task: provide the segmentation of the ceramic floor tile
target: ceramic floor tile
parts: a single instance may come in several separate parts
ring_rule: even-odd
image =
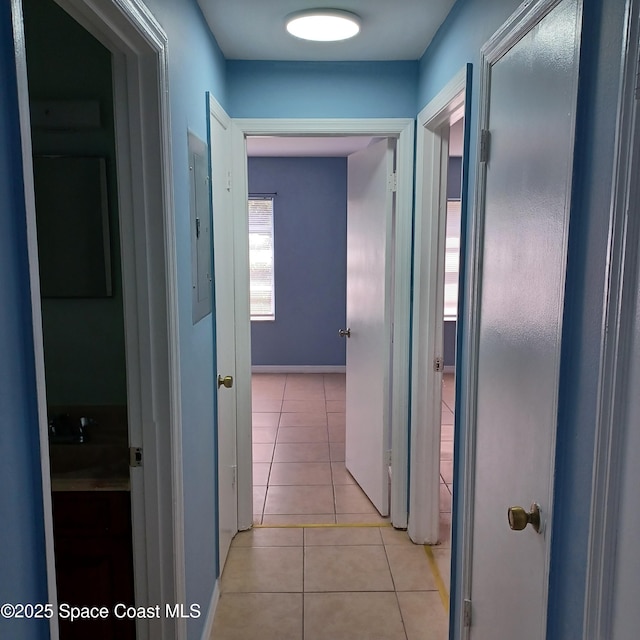
[[[452,411],[447,408],[443,408],[442,413],[441,424],[453,425],[454,423],[454,415]]]
[[[328,432],[326,427],[280,427],[278,431],[277,440],[278,443],[315,443],[328,441]]]
[[[440,460],[453,460],[453,441],[446,441],[442,440],[441,443],[441,449]]]
[[[347,470],[344,462],[331,462],[331,466],[334,485],[345,485],[356,484],[355,481],[351,475]]]
[[[448,592],[450,588],[451,556],[451,550],[448,548],[432,547],[432,552],[438,568],[438,570]]]
[[[390,527],[385,527],[380,529],[384,545],[400,545],[413,547],[414,545],[406,531],[401,530]]]
[[[452,441],[454,437],[454,425],[441,425],[441,441]]]
[[[344,413],[346,410],[346,401],[342,400],[326,400],[326,412]]]
[[[272,461],[273,454],[274,450],[274,444],[266,444],[254,443],[252,446],[253,463],[268,463]]]
[[[267,399],[260,397],[252,397],[252,411],[255,413],[280,413],[282,406],[282,399]]]
[[[450,548],[451,538],[451,513],[440,512],[439,535],[439,546],[443,548]]]
[[[404,592],[397,595],[408,640],[448,640],[448,616],[444,609],[439,592]]]
[[[380,525],[389,524],[390,518],[381,516],[377,513],[361,514],[336,514],[336,522],[339,524],[360,524],[367,525],[378,524]]]
[[[311,462],[307,463],[297,463],[274,463],[272,466],[270,481],[270,485],[331,485],[332,481],[331,468],[330,464],[326,462],[315,463]]]
[[[403,545],[389,545],[385,547],[396,590],[401,591],[436,590],[436,586],[424,547],[420,545],[407,546]]]
[[[303,549],[299,547],[232,547],[229,552],[222,578],[222,593],[237,592],[263,592],[267,593],[280,592],[296,593],[302,591],[303,577]]]
[[[265,501],[267,488],[266,486],[259,486],[253,485],[253,513],[258,514],[263,512],[264,508]]]
[[[441,461],[440,467],[440,471],[442,476],[444,480],[447,484],[451,484],[453,481],[453,461]]]
[[[332,462],[345,462],[345,446],[344,442],[332,442],[329,444],[330,452],[330,458]]]
[[[345,443],[346,429],[344,425],[331,425],[328,427],[329,441],[335,443]]]
[[[223,593],[216,610],[212,634],[209,640],[247,640],[255,638],[262,640],[303,640],[303,594],[246,593]]]
[[[332,513],[327,514],[287,514],[283,515],[267,514],[262,518],[262,524],[267,525],[280,526],[285,525],[289,526],[294,525],[322,525],[327,524],[331,525],[336,523],[336,516]]]
[[[253,485],[267,485],[268,483],[271,466],[270,462],[262,463],[258,462],[254,462],[253,467]]]
[[[262,514],[253,514],[252,524],[255,526],[256,525],[261,525],[262,523],[262,518],[263,518]]]
[[[445,483],[440,483],[440,512],[451,512],[452,497],[448,487]]]
[[[305,593],[318,591],[322,592],[335,591],[393,591],[393,583],[387,560],[383,546],[361,546],[305,546],[304,565],[304,587]]]
[[[279,423],[280,413],[272,413],[252,413],[252,428],[267,427],[277,427]]]
[[[327,413],[327,424],[330,426],[345,426],[346,422],[346,413]]]
[[[280,416],[279,427],[296,427],[300,426],[309,427],[326,427],[327,423],[327,414],[324,412],[319,411],[315,412],[305,412],[283,413]]]
[[[358,528],[354,527],[347,528],[310,528],[304,530],[304,542],[305,546],[343,546],[383,545],[380,529],[375,527]]]
[[[276,445],[273,461],[276,462],[329,462],[330,460],[328,443],[280,443]]]
[[[310,397],[309,399],[304,400],[284,400],[281,411],[284,413],[326,412],[326,407],[324,397],[318,394]]]
[[[266,501],[264,514],[312,514],[317,513],[334,514],[334,503],[332,486],[269,486]]]
[[[359,486],[355,485],[339,485],[334,487],[336,504],[336,514],[355,514],[359,513],[366,514],[378,514],[377,510]]]
[[[292,546],[303,546],[304,530],[301,528],[288,529],[284,528],[255,528],[248,531],[239,532],[234,538],[232,542],[232,547],[269,547]]]
[[[398,603],[395,593],[313,593],[304,595],[304,640],[406,640]]]
[[[275,443],[278,428],[274,426],[272,427],[254,427],[252,431],[252,442],[256,444]]]

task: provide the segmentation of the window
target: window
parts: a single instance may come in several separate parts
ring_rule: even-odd
[[[460,199],[454,200],[450,199],[447,203],[445,256],[444,310],[444,318],[448,320],[455,320],[457,316],[460,249],[461,203]]]
[[[273,217],[273,197],[250,196],[248,203],[249,227],[249,260],[250,282],[250,312],[251,320],[275,320],[274,266]]]

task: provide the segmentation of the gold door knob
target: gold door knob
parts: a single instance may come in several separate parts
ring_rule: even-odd
[[[541,527],[540,509],[538,504],[534,503],[530,506],[530,511],[528,512],[523,508],[519,506],[510,507],[508,510],[508,519],[510,528],[515,531],[520,531],[525,529],[528,524],[530,524],[536,532],[540,533]]]
[[[220,374],[218,377],[218,387],[219,389],[222,385],[226,388],[231,388],[233,385],[233,377],[229,375],[224,377],[223,378]]]
[[[350,338],[351,333],[350,328],[345,329],[340,329],[338,332],[339,336],[342,337]]]

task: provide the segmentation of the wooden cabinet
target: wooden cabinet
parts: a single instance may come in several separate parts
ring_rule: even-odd
[[[106,619],[69,621],[60,619],[60,640],[114,640],[135,640],[135,620],[118,620],[113,614],[115,604],[134,605],[134,596],[130,493],[123,491],[53,492],[54,537],[58,602],[80,607],[107,607],[111,613]]]

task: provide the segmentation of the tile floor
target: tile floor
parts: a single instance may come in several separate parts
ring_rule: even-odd
[[[344,466],[345,419],[345,374],[253,374],[252,378],[253,416],[254,524],[305,524],[384,523],[388,519],[382,518]],[[443,385],[441,460],[441,541],[449,541],[453,464],[453,434],[454,382],[452,374],[445,374]]]
[[[232,544],[222,576],[220,597],[211,640],[407,640],[446,640],[449,631],[445,605],[449,586],[454,377],[446,374],[443,385],[441,464],[441,544],[430,549],[432,563],[423,547],[412,543],[405,532],[393,529],[382,519],[344,467],[345,391],[344,375],[290,375],[262,374],[253,376],[254,498],[254,530],[238,533]]]
[[[237,534],[231,547],[221,582],[221,595],[216,614],[211,640],[248,640],[252,638],[263,640],[446,640],[448,623],[438,570],[434,570],[423,547],[412,543],[406,534],[391,527],[329,526],[325,527],[259,528]]]

